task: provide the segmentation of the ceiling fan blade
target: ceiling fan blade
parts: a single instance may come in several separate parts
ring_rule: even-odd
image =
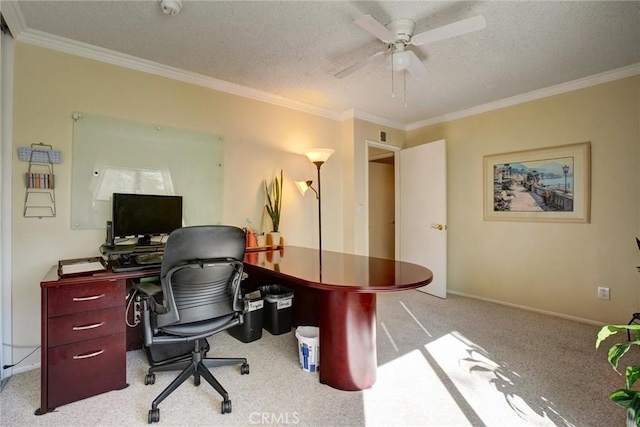
[[[387,54],[391,50],[384,50],[386,51],[381,51],[374,54],[356,63],[341,71],[334,75],[334,77],[339,78],[343,78],[364,67],[372,62],[379,57]]]
[[[392,32],[379,22],[371,15],[365,15],[356,18],[352,21],[356,24],[379,39],[386,43],[388,43],[393,40],[394,36]]]
[[[426,79],[430,74],[428,70],[419,58],[415,54],[415,53],[407,49],[407,53],[409,57],[409,64],[407,68],[409,72],[415,79],[420,80]]]
[[[412,37],[410,43],[414,45],[421,45],[442,40],[486,28],[486,21],[484,17],[480,15],[474,17],[465,19],[440,27],[420,33]]]

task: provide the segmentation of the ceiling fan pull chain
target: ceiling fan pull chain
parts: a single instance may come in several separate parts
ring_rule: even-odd
[[[392,51],[391,54],[391,64],[390,68],[391,72],[391,94],[392,98],[395,98],[394,85],[394,74],[393,65],[394,55],[394,51]]]
[[[404,94],[404,107],[406,108],[408,104],[407,103],[407,99],[406,80],[406,70],[407,69],[403,70],[403,76]]]

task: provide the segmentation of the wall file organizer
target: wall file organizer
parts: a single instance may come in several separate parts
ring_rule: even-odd
[[[61,163],[62,159],[61,152],[57,150],[53,150],[53,146],[42,143],[35,143],[28,147],[21,147],[19,150],[19,159],[23,161],[29,161],[29,166],[25,178],[26,191],[25,196],[23,217],[35,217],[39,218],[56,216],[55,195],[55,178],[53,168],[53,163]]]

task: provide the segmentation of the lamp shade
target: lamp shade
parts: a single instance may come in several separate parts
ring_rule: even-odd
[[[295,184],[303,196],[310,187],[312,183],[312,181],[295,181]]]
[[[336,151],[332,149],[320,148],[313,149],[307,150],[304,153],[312,163],[322,163],[326,162],[329,157]]]

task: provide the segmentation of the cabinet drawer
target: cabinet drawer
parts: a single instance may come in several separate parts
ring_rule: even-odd
[[[74,285],[53,287],[48,289],[48,317],[53,317],[62,315],[95,310],[112,307],[124,306],[125,302],[125,284],[124,280],[119,280],[115,281],[106,281]]]
[[[124,388],[126,384],[126,334],[120,334],[112,336],[83,341],[78,343],[55,347],[48,350],[48,388],[49,408],[55,407],[109,391]]]
[[[48,322],[48,345],[52,347],[109,335],[122,334],[126,332],[125,327],[125,307],[123,304],[121,307],[117,307],[50,318]]]

